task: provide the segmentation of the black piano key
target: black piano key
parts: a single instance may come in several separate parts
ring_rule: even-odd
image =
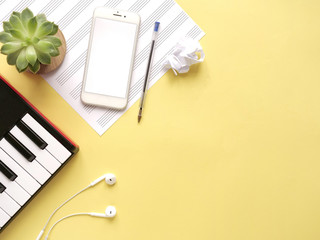
[[[0,192],[1,194],[4,190],[5,192],[6,187],[0,182]]]
[[[9,180],[14,181],[17,177],[17,175],[7,166],[0,160],[0,172],[2,172]]]
[[[33,141],[39,148],[43,150],[44,149],[46,148],[48,144],[37,134],[25,123],[21,120],[21,121],[17,123],[17,127],[25,134],[29,137],[29,139]]]
[[[30,162],[31,162],[36,158],[34,154],[27,148],[17,139],[10,133],[10,132],[6,134],[4,138],[20,153]]]

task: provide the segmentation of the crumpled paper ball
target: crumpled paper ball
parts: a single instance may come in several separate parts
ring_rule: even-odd
[[[205,55],[203,50],[199,42],[196,40],[189,38],[183,38],[182,40],[178,42],[174,48],[172,53],[168,55],[163,63],[163,64],[167,69],[172,68],[173,71],[176,76],[178,71],[178,73],[185,73],[189,71],[191,65],[198,63],[203,62]],[[197,53],[200,54],[200,59],[197,54]]]

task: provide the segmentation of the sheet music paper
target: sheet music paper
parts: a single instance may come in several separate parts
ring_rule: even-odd
[[[100,136],[129,108],[140,98],[150,49],[151,38],[155,20],[161,22],[158,36],[155,48],[155,53],[149,80],[149,88],[163,76],[167,70],[163,68],[162,64],[166,56],[171,53],[173,47],[182,37],[187,36],[199,41],[205,34],[174,0],[73,0],[0,0],[0,22],[7,21],[13,11],[21,11],[28,6],[35,14],[40,13],[45,13],[49,21],[53,21],[58,24],[65,37],[67,44],[67,53],[64,62],[57,71],[42,76],[88,123]],[[129,99],[127,108],[121,111],[102,108],[83,104],[80,99],[83,75],[92,17],[94,9],[99,6],[103,6],[136,12],[141,16],[141,22],[137,47],[129,95]]]

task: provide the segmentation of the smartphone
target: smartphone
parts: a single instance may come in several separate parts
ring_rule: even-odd
[[[117,109],[123,109],[127,106],[131,78],[137,42],[140,23],[140,16],[136,13],[126,11],[111,9],[103,7],[98,7],[94,11],[85,68],[83,83],[82,87],[81,98],[84,103]]]

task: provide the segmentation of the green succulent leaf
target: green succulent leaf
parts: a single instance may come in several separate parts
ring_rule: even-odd
[[[37,54],[39,62],[43,64],[50,64],[51,62],[51,58],[50,54],[44,52],[38,51],[37,50]]]
[[[20,70],[17,68],[17,64],[16,66],[16,70],[17,69],[19,73],[23,72],[27,70],[28,66],[25,68]]]
[[[32,11],[28,8],[27,8],[23,10],[21,14],[21,19],[23,24],[25,28],[27,28],[28,22],[29,19],[33,18],[34,15],[33,15]]]
[[[37,54],[35,48],[31,45],[27,47],[26,50],[26,58],[30,65],[31,64],[33,67],[35,63],[36,63],[37,59]]]
[[[36,35],[39,38],[41,38],[47,35],[51,32],[53,28],[53,24],[50,22],[45,22],[41,24],[37,30]]]
[[[35,44],[36,44],[41,40],[39,38],[35,37],[32,38],[32,43]]]
[[[46,22],[47,20],[45,14],[38,14],[36,17],[36,19],[40,26],[40,24]]]
[[[38,50],[42,52],[49,53],[49,54],[54,51],[54,47],[55,48],[53,44],[50,42],[42,40],[40,40],[35,46],[37,50]]]
[[[49,54],[53,57],[59,56],[60,54],[59,49],[55,47],[54,46],[54,51],[53,51]]]
[[[20,20],[21,18],[21,14],[19,12],[15,12],[15,11],[11,14],[17,16]]]
[[[3,28],[5,32],[8,32],[10,29],[14,29],[13,28],[9,22],[3,22]]]
[[[1,53],[5,54],[6,55],[13,53],[21,49],[23,46],[21,42],[9,42],[5,44],[1,47]]]
[[[35,74],[36,73],[40,70],[40,62],[39,61],[35,61],[37,62],[32,66],[30,63],[28,66],[31,72]]]
[[[57,37],[53,36],[48,36],[42,39],[50,42],[56,47],[60,47],[62,44],[61,40]]]
[[[49,35],[55,35],[58,31],[58,25],[57,25],[53,23],[53,28]]]
[[[8,55],[7,58],[7,63],[10,65],[16,65],[16,61],[19,55],[21,50],[19,50],[15,52]]]
[[[29,36],[32,37],[36,31],[38,25],[37,22],[36,17],[33,17],[29,19],[27,24],[27,28],[29,33]]]
[[[0,41],[1,43],[5,43],[16,40],[10,33],[4,32],[0,32]]]
[[[28,62],[26,58],[26,49],[22,49],[18,57],[16,62],[16,66],[19,72],[24,72],[22,71],[26,70],[27,66],[28,66]]]
[[[17,39],[24,40],[25,40],[25,35],[18,30],[12,29],[11,28],[10,32],[13,37]]]
[[[20,18],[15,15],[12,15],[9,20],[10,23],[13,28],[13,29],[18,30],[22,32],[25,32],[25,30],[20,19]]]

